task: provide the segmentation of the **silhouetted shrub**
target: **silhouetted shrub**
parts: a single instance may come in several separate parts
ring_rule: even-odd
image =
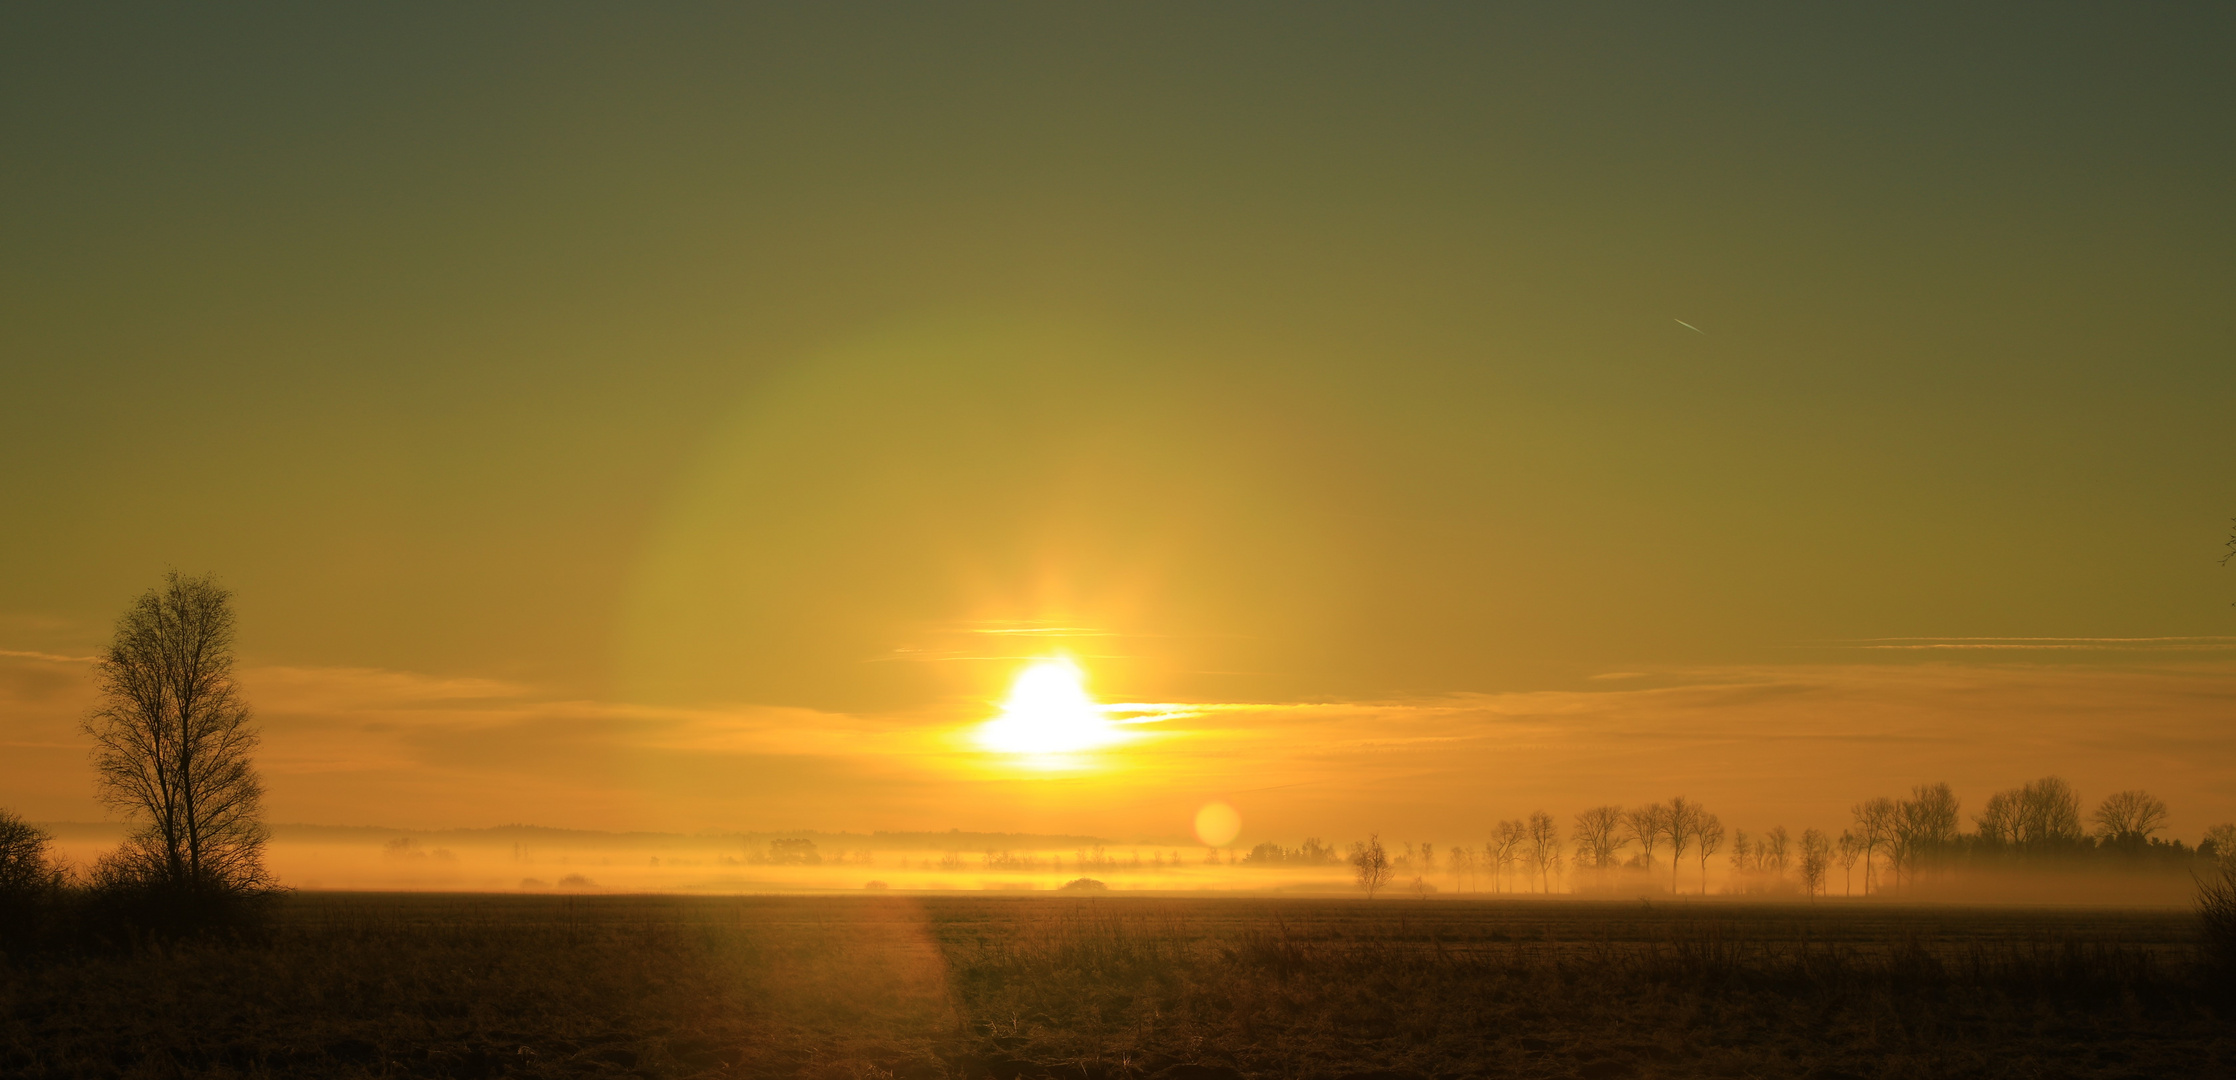
[[[0,896],[32,895],[50,890],[60,885],[61,872],[52,860],[49,849],[50,837],[44,832],[5,810],[0,810]]]
[[[51,857],[49,835],[12,814],[0,809],[0,955],[20,956],[44,947],[53,938],[58,915],[57,906],[67,880],[63,870]]]
[[[819,865],[824,861],[812,839],[799,838],[795,839],[774,839],[769,841],[766,855],[758,861],[773,865]]]
[[[2202,944],[2208,961],[2231,975],[2236,975],[2236,864],[2223,861],[2215,872],[2200,878],[2197,908],[2202,930]]]
[[[87,886],[71,890],[62,898],[67,917],[61,925],[72,946],[89,951],[135,950],[151,942],[198,938],[251,941],[261,939],[269,933],[275,902],[286,890],[262,889],[251,891],[228,888],[194,887],[128,877],[97,875]]]

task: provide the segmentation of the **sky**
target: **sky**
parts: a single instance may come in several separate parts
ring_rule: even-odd
[[[1245,841],[1397,831],[1467,837],[1498,817],[1691,794],[1741,823],[1839,826],[1853,800],[1947,778],[1967,800],[2053,772],[2098,795],[2148,786],[2188,837],[2236,815],[2236,571],[2218,565],[2236,508],[2230,454],[2236,16],[2225,7],[1214,5],[387,5],[370,8],[75,6],[0,13],[0,458],[0,803],[40,820],[99,820],[76,721],[92,703],[88,664],[126,604],[170,569],[215,573],[237,594],[243,688],[259,712],[275,820],[436,828],[521,822],[608,829],[990,829],[1183,839],[1206,802],[1234,805]],[[1069,656],[1097,702],[1136,705],[1123,743],[1052,766],[972,740],[1031,662]]]

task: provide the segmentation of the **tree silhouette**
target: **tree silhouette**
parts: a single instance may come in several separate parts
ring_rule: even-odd
[[[1620,807],[1608,805],[1588,809],[1575,815],[1573,839],[1577,865],[1581,868],[1589,868],[1601,877],[1616,864],[1621,849],[1628,841],[1622,834],[1624,815]]]
[[[1527,835],[1526,825],[1518,820],[1502,820],[1495,826],[1492,840],[1489,846],[1498,876],[1499,887],[1502,891],[1505,878],[1515,865]]]
[[[1911,798],[1897,802],[1893,823],[1895,863],[1899,879],[1904,873],[1914,877],[1921,865],[1931,862],[1956,841],[1960,823],[1959,802],[1947,782],[1914,785]]]
[[[60,884],[61,870],[53,863],[50,851],[51,836],[6,810],[0,810],[0,902],[23,899]]]
[[[1981,813],[1974,816],[1978,837],[1995,845],[2016,844],[2020,837],[2020,792],[2014,789],[1995,793],[1988,798]]]
[[[1680,868],[1681,858],[1693,836],[1699,809],[1681,795],[1669,801],[1667,815],[1663,822],[1663,837],[1669,841],[1672,863],[1672,894],[1678,893],[1678,872]]]
[[[1863,845],[1863,861],[1865,872],[1864,891],[1867,896],[1873,894],[1876,877],[1876,857],[1878,850],[1891,842],[1897,809],[1893,800],[1886,797],[1876,797],[1856,804],[1853,811],[1857,831]]]
[[[137,826],[119,850],[104,860],[98,872],[113,881],[201,892],[243,892],[267,887],[271,881],[261,861],[268,834],[261,818],[262,786],[249,756],[259,739],[232,678],[234,621],[229,594],[210,577],[183,577],[173,570],[162,589],[145,592],[118,621],[115,638],[97,664],[101,703],[81,727],[93,740],[98,793],[103,802],[126,815]]]
[[[1773,873],[1782,881],[1783,875],[1789,864],[1790,835],[1783,825],[1779,825],[1767,830],[1757,845],[1757,868]]]
[[[2027,784],[2017,790],[2019,843],[2036,850],[2073,845],[2084,838],[2080,815],[2080,798],[2068,782],[2056,776],[2048,776]]]
[[[1844,895],[1853,897],[1853,867],[1865,850],[1864,840],[1851,830],[1843,830],[1836,842],[1836,852],[1837,858],[1844,871]]]
[[[1390,860],[1377,834],[1370,834],[1369,840],[1364,843],[1354,843],[1349,861],[1354,868],[1356,883],[1366,891],[1370,900],[1374,897],[1375,893],[1390,881],[1393,871]]]
[[[2207,843],[2212,845],[2214,856],[2224,863],[2236,863],[2236,823],[2224,823],[2207,828],[2204,841],[2200,843],[2200,852]]]
[[[2232,559],[2236,559],[2236,520],[2232,520],[2232,529],[2230,537],[2226,543],[2227,551],[2219,562],[2225,567]]]
[[[2097,828],[2099,836],[2116,843],[2139,844],[2146,842],[2151,834],[2164,827],[2169,815],[2167,805],[2143,790],[2128,790],[2115,793],[2105,798],[2091,817]]]
[[[1707,895],[1707,861],[1718,849],[1725,835],[1724,827],[1717,816],[1696,807],[1694,817],[1692,832],[1695,848],[1698,854],[1701,876],[1701,895]]]
[[[1539,809],[1531,814],[1527,823],[1528,860],[1539,876],[1541,892],[1550,893],[1550,874],[1559,867],[1561,838],[1555,821],[1549,813]]]
[[[1670,808],[1658,803],[1632,809],[1626,813],[1624,823],[1630,839],[1639,844],[1641,853],[1639,857],[1641,868],[1650,872],[1653,866],[1652,861],[1655,849],[1665,829]]]
[[[1811,828],[1805,830],[1801,838],[1801,872],[1806,893],[1812,900],[1824,890],[1832,844],[1822,831]]]

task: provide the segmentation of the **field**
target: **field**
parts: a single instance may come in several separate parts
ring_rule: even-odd
[[[253,939],[161,944],[15,965],[0,972],[0,1075],[29,1078],[112,1076],[552,1076],[906,1078],[1051,1076],[1207,1080],[1236,1077],[2147,1077],[2236,1075],[2231,996],[2195,960],[2193,918],[2183,913],[1820,905],[1004,896],[634,897],[305,893],[280,898]]]

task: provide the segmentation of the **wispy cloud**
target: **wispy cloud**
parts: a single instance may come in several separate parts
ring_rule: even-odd
[[[1193,640],[1236,637],[1232,635],[1175,635],[1056,623],[998,621],[957,624],[926,630],[913,641],[868,659],[864,662],[1013,661],[1041,658],[1056,648],[1080,660],[1141,659],[1138,651],[1110,651],[1126,647],[1108,643],[1168,641],[1180,636]],[[1062,644],[1073,641],[1098,641],[1100,652],[1083,653]],[[988,653],[989,647],[1023,650]]]
[[[1971,650],[1976,651],[2136,651],[2191,652],[2236,651],[2236,636],[2078,637],[1970,637],[1890,637],[1859,639],[1838,644],[1848,648],[1889,651]]]
[[[89,664],[98,662],[99,657],[87,656],[73,656],[43,652],[0,649],[0,657],[37,660],[58,663]]]
[[[1051,626],[1030,626],[1026,627],[982,627],[970,629],[970,633],[989,635],[1016,635],[1050,637],[1114,637],[1122,636],[1113,631],[1095,628]]]

